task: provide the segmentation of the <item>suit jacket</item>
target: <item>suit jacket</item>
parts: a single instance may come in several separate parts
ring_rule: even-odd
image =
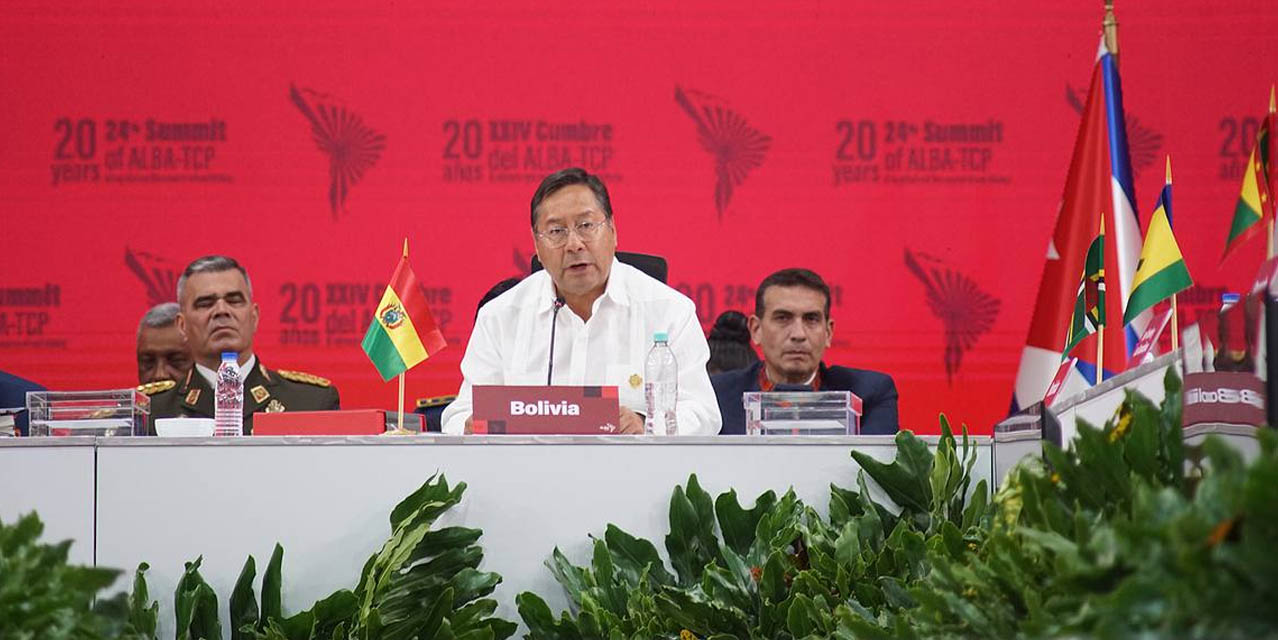
[[[0,408],[14,408],[26,406],[26,393],[30,391],[42,391],[47,390],[42,385],[5,372],[0,371]],[[21,436],[27,436],[29,417],[25,411],[15,415],[15,425]]]
[[[303,373],[267,369],[259,357],[244,382],[244,434],[252,434],[253,414],[259,412],[334,410],[340,409],[339,393],[328,380]],[[172,388],[155,394],[152,399],[149,435],[155,435],[154,419],[158,418],[177,417],[195,417],[214,418],[214,391],[203,377],[192,366],[184,381]]]
[[[861,434],[894,434],[898,429],[898,394],[893,379],[886,374],[874,371],[835,366],[828,367],[820,363],[821,390],[850,391],[862,399]],[[764,363],[760,361],[746,368],[721,373],[711,377],[723,421],[721,434],[744,434],[746,424],[742,394],[748,391],[760,391],[759,372]]]

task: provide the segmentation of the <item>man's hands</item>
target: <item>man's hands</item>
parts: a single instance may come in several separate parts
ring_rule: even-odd
[[[631,409],[624,407],[620,407],[620,434],[644,434],[644,419]]]

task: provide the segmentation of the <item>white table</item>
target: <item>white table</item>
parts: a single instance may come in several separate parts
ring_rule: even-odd
[[[141,560],[150,563],[150,591],[161,603],[161,638],[173,635],[172,594],[185,562],[203,554],[202,573],[218,594],[225,628],[228,595],[248,554],[257,557],[259,579],[276,541],[284,546],[283,576],[285,613],[295,613],[340,587],[354,588],[363,563],[388,537],[390,509],[438,470],[452,483],[468,483],[462,503],[439,522],[483,528],[484,570],[500,572],[504,580],[495,593],[499,616],[519,622],[513,596],[528,589],[541,594],[556,611],[568,606],[561,589],[542,563],[557,545],[575,563],[589,559],[589,534],[601,535],[608,522],[654,542],[663,554],[670,492],[693,472],[712,496],[734,487],[745,506],[767,488],[781,493],[791,486],[806,503],[825,513],[831,483],[854,489],[858,467],[849,452],[855,448],[887,462],[895,457],[895,441],[887,436],[808,437],[462,436],[423,435],[402,437],[258,437],[231,439],[105,438],[72,447],[62,439],[0,441],[0,462],[24,461],[8,475],[26,482],[55,468],[78,471],[72,478],[86,490],[45,492],[21,505],[62,522],[66,513],[92,511],[88,491],[96,480],[96,523],[86,519],[73,534],[78,546],[96,550],[96,563],[131,571]],[[990,438],[973,438],[978,457],[973,482],[993,479]],[[0,492],[5,514],[16,485],[7,482]],[[96,451],[96,473],[85,474]]]

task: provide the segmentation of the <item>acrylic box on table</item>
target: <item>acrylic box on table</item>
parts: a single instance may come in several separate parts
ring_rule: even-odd
[[[747,435],[855,435],[859,433],[859,424],[862,411],[861,398],[847,391],[777,391],[771,392],[748,392],[742,395],[746,413]]]
[[[132,388],[124,389],[89,391],[48,391],[28,392],[26,397],[31,436],[64,436],[73,435],[96,436],[116,436],[145,435],[147,431],[147,422],[150,411],[150,397]]]

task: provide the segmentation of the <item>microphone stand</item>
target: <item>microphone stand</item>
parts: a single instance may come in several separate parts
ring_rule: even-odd
[[[552,326],[550,336],[547,379],[546,384],[550,387],[552,378],[555,336],[558,314],[565,304],[565,299],[561,296],[554,300],[552,320]]]

